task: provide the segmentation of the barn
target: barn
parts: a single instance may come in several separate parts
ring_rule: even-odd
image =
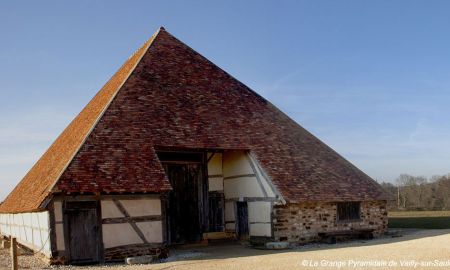
[[[325,235],[368,231],[373,237],[383,234],[387,228],[386,195],[377,183],[262,97],[161,28],[127,60],[47,150],[0,206],[0,231],[2,235],[17,237],[19,243],[39,252],[52,263],[56,262],[79,264],[121,260],[125,257],[149,254],[166,257],[168,247],[205,241],[212,238],[228,237],[259,243],[278,241],[300,244],[318,240]]]

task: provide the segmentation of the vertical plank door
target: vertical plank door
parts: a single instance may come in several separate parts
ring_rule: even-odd
[[[70,262],[73,264],[82,264],[95,263],[99,261],[98,242],[98,224],[96,202],[69,202],[65,210],[68,232],[68,237],[70,257]]]
[[[237,213],[237,235],[239,239],[247,239],[249,234],[248,213],[248,207],[247,202],[236,202],[237,208],[236,215]]]

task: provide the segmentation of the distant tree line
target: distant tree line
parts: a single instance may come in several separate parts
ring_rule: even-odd
[[[393,201],[388,202],[388,208],[391,210],[450,210],[450,174],[428,178],[421,176],[414,176],[406,174],[401,174],[396,180],[395,184],[384,182],[380,184],[386,191],[392,195]]]

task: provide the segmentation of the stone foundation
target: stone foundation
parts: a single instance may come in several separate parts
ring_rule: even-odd
[[[158,247],[154,246],[150,246],[147,244],[137,244],[135,245],[130,245],[110,248],[104,249],[104,258],[105,262],[123,261],[125,258],[130,257],[140,256],[147,255],[155,256],[159,258],[167,258],[169,254],[168,248],[163,246]]]
[[[318,233],[323,232],[337,231],[357,229],[374,229],[374,236],[380,236],[386,231],[388,222],[387,216],[386,201],[371,201],[369,202],[361,202],[361,210],[360,215],[361,219],[353,221],[337,221],[337,203],[308,203],[281,205],[275,205],[273,209],[273,219],[274,237],[275,241],[285,241],[302,244],[319,240]]]

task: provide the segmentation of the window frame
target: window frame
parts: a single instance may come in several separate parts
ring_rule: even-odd
[[[359,201],[350,201],[346,202],[338,202],[336,208],[336,219],[338,223],[352,222],[356,221],[360,221],[362,220],[361,215],[361,202]],[[346,217],[342,218],[341,216],[343,211],[345,211],[348,213]],[[345,210],[341,210],[342,206],[348,208]],[[357,214],[355,213],[351,213],[351,212],[356,210],[357,208]]]

